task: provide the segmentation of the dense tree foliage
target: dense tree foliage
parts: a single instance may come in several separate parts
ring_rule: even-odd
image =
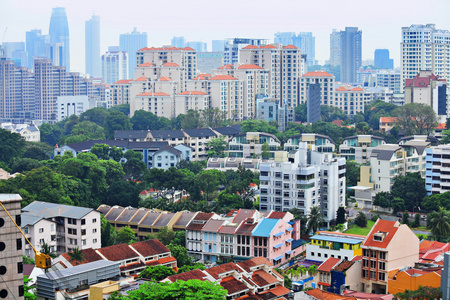
[[[360,211],[355,219],[355,224],[359,226],[360,227],[366,227],[367,225],[367,218],[365,214],[361,211],[361,213]]]
[[[442,293],[439,287],[435,288],[436,287],[424,286],[419,286],[419,289],[413,291],[411,290],[406,289],[403,293],[398,293],[394,295],[399,299],[404,300],[422,300],[437,299],[441,299],[442,297]]]
[[[160,265],[156,265],[158,266],[147,266],[139,275],[140,278],[143,278],[155,281],[159,281],[166,278],[167,277],[175,274],[175,271],[171,268],[166,266]]]
[[[427,226],[431,231],[432,234],[431,237],[436,240],[440,242],[448,242],[450,233],[450,216],[448,212],[444,208],[440,207],[438,211],[433,212],[428,215],[428,222]]]
[[[177,260],[177,265],[178,267],[189,266],[193,264],[192,258],[188,255],[187,248],[184,247],[180,245],[177,245],[172,243],[166,246],[168,247],[171,252],[172,256]]]
[[[16,133],[11,133],[10,131],[0,128],[0,161],[7,163],[11,162],[15,157],[21,157],[24,152],[25,142],[23,137]]]
[[[426,196],[425,181],[426,180],[422,179],[419,173],[408,173],[404,176],[396,176],[394,179],[394,183],[392,187],[392,193],[393,197],[397,197],[403,199],[407,210],[413,211],[415,208],[420,206],[423,198]]]
[[[118,231],[116,236],[117,242],[118,243],[123,243],[130,244],[138,241],[135,234],[132,229],[128,226],[124,226],[126,227],[123,227]]]
[[[432,107],[428,105],[421,103],[410,103],[403,106],[398,107],[393,113],[398,117],[398,123],[404,131],[405,135],[429,135],[434,129],[437,125],[437,117]]]

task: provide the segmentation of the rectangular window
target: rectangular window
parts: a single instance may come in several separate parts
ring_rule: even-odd
[[[93,243],[97,243],[97,239],[93,239]]]
[[[385,260],[386,258],[386,252],[379,252],[379,259]]]
[[[20,238],[18,239],[16,239],[16,246],[17,250],[21,250],[22,248],[22,239]]]
[[[18,274],[23,273],[23,262],[18,262],[17,265],[18,273],[20,273]]]
[[[385,262],[379,262],[379,269],[382,270],[386,270],[385,267]]]
[[[96,217],[95,219],[94,217],[92,220],[92,223],[96,223],[97,221]]]
[[[24,295],[24,287],[25,286],[21,285],[17,288],[19,288],[19,297],[25,296]]]
[[[39,233],[43,233],[44,232],[44,228],[39,228]]]
[[[94,233],[98,232],[97,231],[97,229],[95,228],[91,231]]]
[[[83,219],[81,221],[81,225],[85,225],[86,221],[87,220]]]
[[[385,281],[385,273],[378,273],[378,279],[382,281]]]
[[[372,279],[376,279],[376,272],[374,271],[370,271],[370,278]]]

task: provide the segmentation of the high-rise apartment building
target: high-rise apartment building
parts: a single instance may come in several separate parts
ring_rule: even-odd
[[[134,70],[137,65],[136,60],[136,52],[141,49],[147,46],[148,41],[146,32],[138,32],[135,27],[132,32],[120,35],[120,51],[125,51],[128,55],[128,78],[133,78]]]
[[[129,64],[129,60],[128,53],[124,51],[119,51],[119,47],[109,47],[109,51],[108,51],[101,57],[102,63],[102,74],[103,82],[108,84],[112,84],[117,81],[121,80],[126,79],[129,73],[128,68]]]
[[[330,35],[330,65],[335,67],[340,65],[341,63],[341,43],[340,32],[335,29],[333,29],[331,34]]]
[[[239,61],[242,64],[249,64],[256,65],[264,69],[270,70],[269,77],[269,92],[272,98],[281,101],[287,100],[288,106],[295,107],[298,102],[298,78],[300,77],[301,69],[301,58],[300,49],[292,45],[284,46],[280,44],[276,44],[272,45],[259,46],[249,45],[241,49]]]
[[[450,158],[450,149],[449,145],[438,145],[440,146],[433,147],[426,149],[426,171],[425,184],[426,190],[428,195],[433,194],[438,194],[445,193],[450,191],[450,183],[448,177],[450,173],[450,169],[448,163],[447,165],[446,160]]]
[[[293,44],[293,40],[296,36],[296,33],[294,32],[278,32],[274,34],[274,43],[280,43],[278,44],[288,45]]]
[[[401,87],[401,72],[398,70],[377,70],[376,73],[376,80],[377,86],[389,88],[392,92],[396,93],[400,93]]]
[[[447,30],[436,29],[434,24],[429,24],[425,25],[412,25],[409,27],[402,27],[401,58],[401,68],[402,90],[406,79],[414,78],[421,70],[428,70],[444,79],[450,79],[450,63],[449,59],[450,51],[450,32]]]
[[[21,66],[26,67],[27,65],[27,53],[25,50],[25,43],[23,42],[5,42],[1,44],[5,47],[6,58],[9,59],[13,60],[16,66]]]
[[[302,32],[298,33],[298,35],[294,32],[277,32],[274,36],[274,43],[278,43],[284,45],[293,45],[300,49],[302,55],[306,55],[306,62],[308,66],[316,65],[318,63],[315,59],[315,38],[312,34],[312,32]]]
[[[199,41],[194,41],[192,42],[188,42],[187,41],[186,46],[194,49],[195,51],[200,52],[207,52],[207,44],[203,42]]]
[[[97,78],[102,76],[101,60],[100,51],[100,16],[96,15],[93,15],[90,20],[85,22],[85,73],[90,75],[92,77],[97,77]]]
[[[23,246],[21,234],[4,210],[0,208],[0,223],[1,227],[0,234],[0,272],[2,280],[0,282],[0,298],[5,299],[11,299],[24,300],[24,290],[22,252],[22,248]],[[17,225],[20,226],[21,222],[21,203],[22,199],[20,195],[16,194],[0,194],[0,200],[7,210]]]
[[[7,60],[3,58],[0,58],[0,118],[4,119],[13,117],[14,109],[14,101],[15,97],[14,92],[14,71],[15,69],[13,60]]]
[[[320,121],[321,115],[321,85],[318,83],[311,83],[309,84],[308,84],[306,89],[307,105],[307,122],[312,124],[318,121]]]
[[[61,65],[66,67],[66,71],[70,71],[70,45],[69,30],[66,12],[64,7],[57,7],[52,9],[52,13],[50,21],[49,31],[50,41],[51,44],[61,44],[61,50],[60,57]]]
[[[334,105],[334,84],[335,80],[334,76],[324,71],[315,71],[313,72],[309,72],[302,75],[299,86],[300,88],[299,95],[299,103],[302,104],[308,102],[307,93],[308,85],[318,83],[320,86],[320,105]]]
[[[383,69],[392,69],[394,68],[394,64],[393,59],[390,59],[390,54],[388,49],[376,49],[374,53],[374,64],[376,68]]]
[[[361,65],[362,53],[362,32],[356,27],[346,27],[345,30],[340,32],[340,47],[341,45],[340,57],[341,61],[340,66],[340,81],[344,83],[353,83],[357,82],[357,71]]]
[[[186,47],[186,40],[183,35],[178,37],[173,37],[171,41],[171,44],[173,47],[182,48]]]
[[[259,46],[267,45],[269,40],[265,39],[242,38],[231,38],[225,40],[224,53],[224,64],[234,64],[240,61],[239,57],[240,53],[240,49],[241,49],[248,45]]]
[[[225,41],[226,40],[212,40],[212,52],[222,52],[224,51]]]
[[[27,63],[28,69],[34,69],[34,58],[45,58],[49,57],[50,41],[50,37],[47,35],[42,35],[42,30],[34,29],[36,30],[26,31],[26,49],[28,56]]]

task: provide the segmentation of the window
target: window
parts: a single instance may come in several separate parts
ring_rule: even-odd
[[[372,258],[376,258],[377,257],[376,252],[377,251],[372,250],[370,251],[371,257]]]
[[[368,271],[367,270],[363,270],[362,273],[362,277],[364,278],[368,278]]]
[[[97,243],[97,239],[93,239],[93,242],[94,244]]]
[[[44,232],[44,228],[39,228],[39,233],[43,233]]]
[[[95,228],[91,231],[94,233],[98,232],[97,231],[97,229]]]
[[[96,217],[95,219],[94,217],[92,220],[92,223],[96,223],[97,221]]]
[[[82,244],[84,247],[87,243],[86,244],[86,239],[84,239],[82,240]]]
[[[86,229],[82,229],[81,231],[81,235],[86,235]]]
[[[55,231],[55,224],[51,224],[50,230],[53,231]]]
[[[20,273],[18,274],[23,273],[23,262],[18,262],[17,265],[18,273]]]
[[[376,272],[374,271],[370,271],[370,278],[372,279],[376,279]]]
[[[27,234],[29,233],[29,228],[27,227],[24,228],[24,233]]]
[[[311,252],[311,256],[315,256],[315,253],[313,252]]]
[[[16,246],[17,250],[21,250],[22,248],[22,239],[20,238],[18,239],[16,239]]]
[[[44,239],[40,239],[39,242],[41,245],[44,244],[45,240],[44,242]]]
[[[385,273],[378,273],[378,279],[382,281],[385,281]]]
[[[68,228],[68,234],[76,235],[77,233],[77,229]]]
[[[363,267],[368,267],[368,260],[367,259],[363,259],[362,264],[363,262]]]
[[[377,268],[376,267],[376,261],[375,260],[371,260],[370,263],[370,267],[373,269]]]
[[[379,259],[385,260],[386,258],[386,252],[379,252]]]
[[[17,288],[19,288],[19,297],[25,296],[24,295],[24,287],[25,286],[21,285]]]
[[[382,270],[386,270],[385,267],[385,262],[379,262],[379,269]]]
[[[85,225],[86,221],[87,220],[83,219],[81,221],[81,225]]]

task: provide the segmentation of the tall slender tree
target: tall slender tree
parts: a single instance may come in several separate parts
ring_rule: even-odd
[[[320,228],[321,224],[325,222],[321,211],[319,206],[312,206],[308,215],[307,228],[307,232],[310,233],[312,232],[313,234]]]

